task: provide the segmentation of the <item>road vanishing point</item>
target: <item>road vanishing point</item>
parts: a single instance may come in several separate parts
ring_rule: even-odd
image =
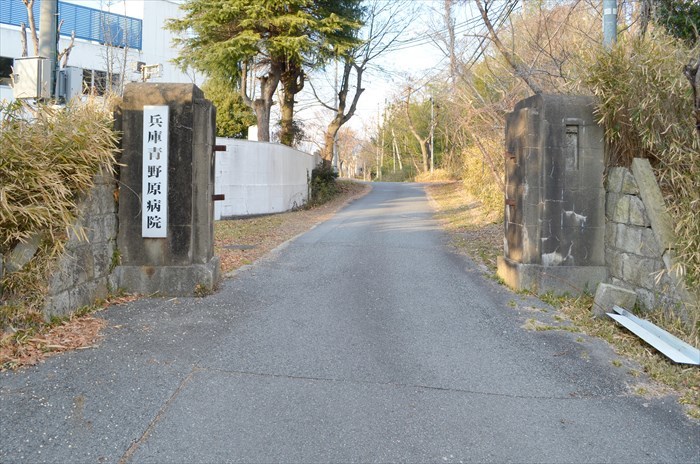
[[[452,251],[420,184],[374,184],[372,192],[223,283],[217,293],[203,298],[148,298],[104,310],[107,327],[99,346],[52,357],[36,367],[0,374],[0,463],[32,463],[409,462],[491,462],[700,463],[700,425],[685,416],[675,397],[660,395],[647,399],[630,392],[646,379],[630,375],[629,361],[611,363],[618,358],[606,342],[564,330],[531,331],[522,327],[530,317],[550,317],[556,310],[531,296],[515,294],[492,279],[472,261]]]

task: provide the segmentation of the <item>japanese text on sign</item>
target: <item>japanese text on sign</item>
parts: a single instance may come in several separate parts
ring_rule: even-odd
[[[143,117],[143,163],[142,186],[142,236],[150,238],[163,238],[167,236],[168,151],[168,130],[169,110],[168,106],[144,106]]]

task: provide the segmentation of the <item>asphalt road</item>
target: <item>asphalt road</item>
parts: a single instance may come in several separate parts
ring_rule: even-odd
[[[627,373],[636,367],[624,361],[619,368],[610,362],[618,358],[605,343],[569,331],[530,331],[521,327],[529,317],[555,322],[553,310],[537,300],[514,294],[487,277],[475,264],[449,251],[448,240],[434,220],[421,185],[376,183],[372,192],[327,221],[222,284],[220,292],[205,298],[146,299],[104,311],[109,326],[99,347],[54,357],[37,367],[0,375],[0,462],[154,462],[582,462],[700,462],[700,425],[686,419],[673,397],[642,398],[628,392],[644,379]]]

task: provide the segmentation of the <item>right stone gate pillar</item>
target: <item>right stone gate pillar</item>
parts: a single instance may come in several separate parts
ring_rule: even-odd
[[[598,283],[606,281],[607,273],[604,257],[605,219],[604,160],[604,135],[593,114],[594,99],[590,97],[539,94],[518,103],[506,119],[506,175],[504,245],[504,255],[498,258],[498,274],[511,288],[541,293],[550,291],[556,294],[577,294],[585,290],[594,291]]]

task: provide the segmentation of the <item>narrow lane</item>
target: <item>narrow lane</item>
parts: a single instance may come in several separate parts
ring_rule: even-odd
[[[629,394],[629,386],[640,381],[612,364],[615,355],[603,342],[563,331],[530,332],[521,327],[534,311],[552,309],[532,298],[515,295],[483,275],[473,263],[450,252],[420,184],[374,184],[372,193],[225,283],[219,293],[203,299],[144,300],[106,311],[110,326],[101,347],[56,358],[37,368],[0,376],[0,462],[383,462],[700,462],[700,427],[686,419],[672,397],[646,399]]]

